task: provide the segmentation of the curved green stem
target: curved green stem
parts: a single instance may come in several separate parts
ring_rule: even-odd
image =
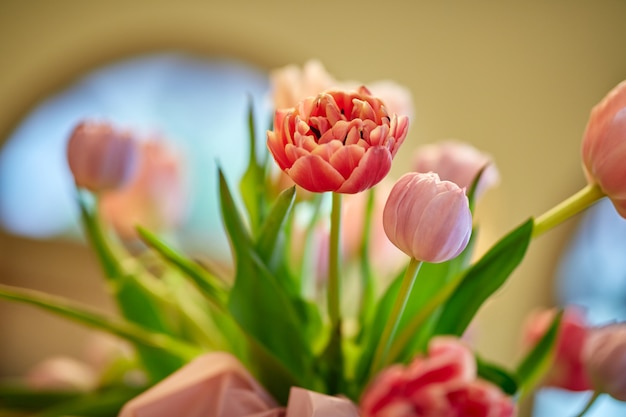
[[[406,271],[397,296],[389,317],[386,323],[374,356],[368,379],[377,373],[385,364],[390,348],[393,343],[398,327],[406,306],[418,273],[422,264],[422,262],[412,257]]]
[[[591,408],[595,403],[598,398],[602,393],[598,391],[594,391],[593,395],[590,398],[584,407],[576,416],[577,417],[583,417]]]
[[[585,209],[606,195],[604,193],[596,183],[592,185],[588,185],[570,197],[554,207],[535,219],[532,237],[537,237],[578,213]]]
[[[340,282],[339,278],[340,262],[340,240],[341,218],[341,194],[337,193],[332,193],[332,204],[330,232],[329,253],[328,279],[327,288],[327,295],[328,311],[331,327],[334,328],[340,324]]]

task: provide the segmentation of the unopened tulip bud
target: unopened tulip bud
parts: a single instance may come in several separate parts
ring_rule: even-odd
[[[626,218],[626,161],[626,80],[616,87],[597,105],[593,108],[587,125],[582,144],[582,157],[586,176],[591,184],[597,184],[606,195],[611,199],[620,215]]]
[[[622,324],[615,324],[604,327],[595,329],[590,333],[589,338],[583,350],[583,356],[585,365],[595,391],[607,393],[613,397],[621,401],[626,401],[626,325]]]
[[[450,181],[441,181],[436,173],[407,173],[396,182],[389,196],[383,212],[383,226],[390,241],[408,255],[418,260],[435,263],[447,261],[459,255],[468,244],[472,229],[472,217],[467,196],[462,188]]]
[[[136,170],[138,158],[138,147],[135,141],[128,134],[114,130],[112,126],[106,123],[82,122],[74,129],[69,140],[67,148],[67,157],[69,166],[77,185],[94,192],[116,189],[128,181]]]

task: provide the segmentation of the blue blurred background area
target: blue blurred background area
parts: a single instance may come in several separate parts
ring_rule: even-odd
[[[178,232],[181,244],[187,249],[224,258],[227,254],[227,242],[221,226],[217,202],[217,166],[221,167],[235,186],[247,163],[249,130],[247,122],[249,102],[253,104],[255,113],[258,151],[264,152],[264,132],[268,127],[271,115],[268,94],[268,78],[264,71],[234,60],[202,57],[178,53],[163,53],[136,57],[107,65],[84,76],[68,87],[37,105],[10,136],[0,152],[0,225],[11,233],[32,238],[48,238],[77,235],[78,220],[73,181],[66,162],[66,143],[73,128],[81,120],[109,121],[115,126],[135,132],[138,137],[161,137],[182,155],[183,175],[188,181],[188,219]]]

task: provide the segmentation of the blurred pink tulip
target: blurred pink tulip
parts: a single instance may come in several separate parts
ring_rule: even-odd
[[[429,346],[428,356],[424,357],[419,356],[407,367],[395,365],[383,371],[368,387],[361,400],[361,412],[363,417],[417,417],[426,416],[449,417],[512,417],[517,412],[514,403],[497,387],[488,382],[478,379],[475,359],[471,351],[458,339],[450,337],[439,337],[432,340]]]
[[[301,100],[311,96],[315,96],[329,89],[335,89],[356,91],[365,83],[354,81],[339,81],[327,72],[322,63],[316,60],[308,60],[301,69],[295,65],[290,65],[273,70],[270,74],[270,80],[272,88],[274,108],[279,109],[296,107]],[[381,99],[390,114],[396,114],[411,118],[414,114],[412,96],[408,89],[389,79],[367,83],[367,87],[373,95]]]
[[[621,401],[626,401],[626,324],[620,323],[594,329],[591,330],[586,344],[583,350],[583,358],[586,369],[590,377],[593,388],[597,391],[607,393],[613,397]]]
[[[110,124],[86,121],[78,124],[73,131],[67,145],[67,160],[76,184],[93,192],[99,192],[118,188],[127,182],[136,170],[138,157],[138,145],[128,133],[116,131]]]
[[[302,100],[311,96],[316,96],[322,92],[334,86],[336,82],[319,61],[315,60],[310,60],[304,64],[302,69],[295,65],[291,65],[273,70],[270,74],[270,82],[272,87],[273,97],[273,101],[275,109],[293,108]]]
[[[60,356],[47,358],[35,366],[26,374],[26,382],[28,386],[35,389],[58,390],[67,390],[90,391],[96,387],[98,380],[98,376],[95,371],[87,364],[70,357]]]
[[[483,194],[486,190],[496,185],[499,181],[499,172],[490,157],[468,144],[454,141],[445,141],[440,143],[422,146],[416,150],[414,159],[413,170],[417,172],[436,172],[442,180],[450,181],[456,183],[459,187],[469,189],[481,169],[485,168],[478,183],[475,194],[476,198]]]
[[[626,219],[626,161],[626,81],[623,81],[607,94],[605,98],[593,108],[585,131],[582,143],[582,158],[586,176],[591,184],[598,184],[604,193],[611,199],[620,215]]]
[[[358,409],[352,402],[344,398],[330,396],[296,387],[291,388],[285,417],[359,417]]]
[[[104,218],[112,224],[119,235],[125,239],[132,239],[136,237],[136,226],[141,226],[151,230],[165,230],[173,228],[182,222],[185,214],[186,198],[179,158],[160,142],[155,141],[141,143],[141,151],[138,172],[131,182],[124,188],[103,194],[100,204]]]
[[[564,311],[555,348],[555,356],[551,367],[544,381],[544,385],[561,388],[572,391],[584,391],[592,388],[583,362],[583,350],[589,334],[589,329],[585,322],[584,315],[581,311],[570,306]],[[545,333],[556,315],[556,309],[545,309],[531,314],[526,321],[524,328],[524,344],[529,348],[535,345]]]
[[[275,401],[254,379],[237,359],[229,354],[221,352],[212,352],[197,358],[156,385],[128,402],[120,412],[119,417],[236,417],[278,417],[283,415],[283,410],[277,408]]]
[[[452,182],[440,180],[436,173],[407,173],[396,182],[389,196],[383,212],[383,227],[390,241],[406,254],[418,260],[435,263],[449,260],[460,254],[468,244],[472,229],[472,218],[467,197],[462,189]]]
[[[361,87],[358,92],[330,91],[304,100],[294,109],[276,111],[273,131],[268,131],[268,148],[281,169],[285,171],[296,183],[305,189],[314,192],[334,191],[338,193],[353,194],[370,188],[382,180],[390,170],[392,160],[406,136],[408,128],[408,117],[388,114],[382,102],[377,98],[372,96],[366,88]]]
[[[390,182],[383,180],[374,191],[374,198],[370,228],[369,252],[368,257],[376,276],[387,276],[392,273],[396,273],[406,262],[406,256],[386,236],[383,226],[383,210],[392,186]],[[351,194],[344,198],[342,205],[342,231],[344,258],[347,262],[360,260],[360,250],[364,233],[366,209],[369,196],[365,193]]]

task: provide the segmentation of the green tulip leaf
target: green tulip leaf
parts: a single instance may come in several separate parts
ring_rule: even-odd
[[[530,219],[511,232],[490,249],[481,259],[464,272],[461,282],[444,306],[435,328],[433,334],[447,334],[461,336],[483,303],[497,290],[504,284],[510,275],[521,262],[525,254],[530,241],[533,228],[533,220]]]
[[[253,242],[243,223],[222,172],[220,170],[220,198],[223,221],[229,236],[235,257],[236,273],[235,282],[231,291],[228,306],[229,310],[244,332],[258,344],[265,353],[272,356],[277,363],[281,363],[290,374],[289,380],[285,379],[281,389],[287,391],[294,380],[302,387],[310,386],[313,380],[312,367],[313,358],[310,345],[305,336],[307,323],[303,321],[291,298],[280,281],[268,268],[259,255]],[[273,380],[274,384],[278,388],[277,382]]]
[[[519,384],[519,394],[522,396],[532,391],[549,369],[554,353],[563,312],[559,311],[556,315],[551,324],[545,333],[533,348],[526,355],[522,360],[516,369],[516,373]]]
[[[517,375],[512,374],[511,372],[497,365],[488,362],[476,355],[478,377],[491,382],[499,387],[506,394],[512,396],[516,394],[518,390],[518,386]]]
[[[165,353],[183,363],[192,359],[201,353],[198,348],[176,339],[168,335],[151,331],[134,323],[120,319],[108,317],[65,298],[34,290],[18,288],[6,285],[0,283],[0,298],[32,305],[87,326],[113,334],[152,351]]]

